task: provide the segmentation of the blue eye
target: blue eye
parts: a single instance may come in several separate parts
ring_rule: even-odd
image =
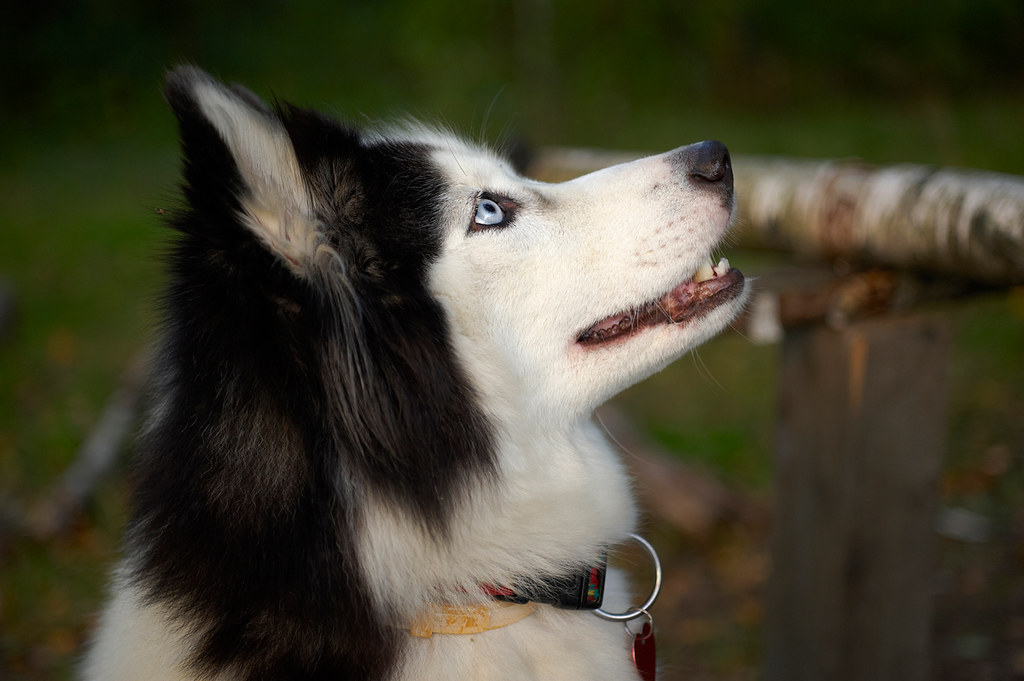
[[[474,219],[475,224],[481,226],[492,226],[501,224],[505,219],[505,213],[498,203],[490,199],[482,199],[478,202],[476,213]]]

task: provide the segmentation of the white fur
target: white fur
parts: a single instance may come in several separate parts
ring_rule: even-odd
[[[82,678],[92,681],[183,681],[194,677],[184,672],[183,664],[190,648],[183,633],[162,607],[143,604],[136,590],[125,585],[123,580],[118,577],[113,590],[113,596],[104,613],[98,634],[80,671]]]
[[[717,333],[742,306],[742,295],[694,323],[653,326],[624,341],[588,348],[575,342],[583,329],[605,317],[655,299],[691,277],[719,241],[731,220],[719,197],[692,188],[663,154],[615,167],[558,185],[524,180],[490,153],[440,135],[418,134],[435,147],[434,157],[447,180],[445,241],[442,254],[429,273],[430,288],[449,316],[453,345],[496,430],[499,476],[481,483],[455,511],[451,535],[440,540],[384,500],[365,490],[361,554],[374,599],[402,625],[431,603],[471,599],[481,583],[510,583],[575,564],[581,557],[623,540],[637,522],[629,481],[618,459],[590,419],[594,407]],[[404,681],[622,680],[638,678],[629,658],[629,637],[620,624],[603,621],[591,613],[562,611],[542,605],[535,614],[511,626],[475,635],[442,635],[410,640],[396,677]],[[315,253],[320,241],[292,147],[280,125],[221,88],[198,86],[197,101],[240,161],[240,169],[254,192],[244,201],[251,226],[292,265]],[[177,665],[188,653],[188,636],[167,622],[162,607],[142,604],[133,590],[118,587],[85,670],[86,679],[186,680],[191,677]],[[468,233],[477,198],[483,190],[507,196],[519,204],[513,227]],[[620,579],[610,572],[608,598],[623,607],[631,602]]]

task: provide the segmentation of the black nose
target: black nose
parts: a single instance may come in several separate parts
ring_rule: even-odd
[[[701,183],[720,184],[731,189],[733,182],[733,174],[729,152],[725,145],[717,141],[705,141],[682,148],[676,152],[675,161],[678,169],[685,173],[691,180]]]

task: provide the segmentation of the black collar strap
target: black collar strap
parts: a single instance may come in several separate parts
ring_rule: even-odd
[[[647,540],[633,532],[627,537],[642,547],[651,559],[654,570],[654,583],[650,593],[642,605],[622,613],[612,613],[601,609],[608,556],[602,555],[598,563],[576,574],[539,581],[530,588],[500,588],[484,586],[485,592],[498,600],[519,604],[532,602],[552,605],[563,609],[590,610],[603,619],[613,621],[626,622],[642,617],[650,618],[649,610],[658,597],[662,582],[662,568],[657,552]]]
[[[485,591],[498,600],[521,604],[532,602],[551,605],[562,609],[579,610],[598,610],[602,604],[607,563],[606,557],[602,556],[598,564],[589,567],[575,574],[546,579],[532,584],[528,587],[504,587],[484,586]]]

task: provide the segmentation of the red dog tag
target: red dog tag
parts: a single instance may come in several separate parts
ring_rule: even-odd
[[[656,649],[654,633],[650,622],[646,622],[641,632],[635,636],[632,649],[632,654],[634,665],[643,681],[655,681],[656,667]]]

